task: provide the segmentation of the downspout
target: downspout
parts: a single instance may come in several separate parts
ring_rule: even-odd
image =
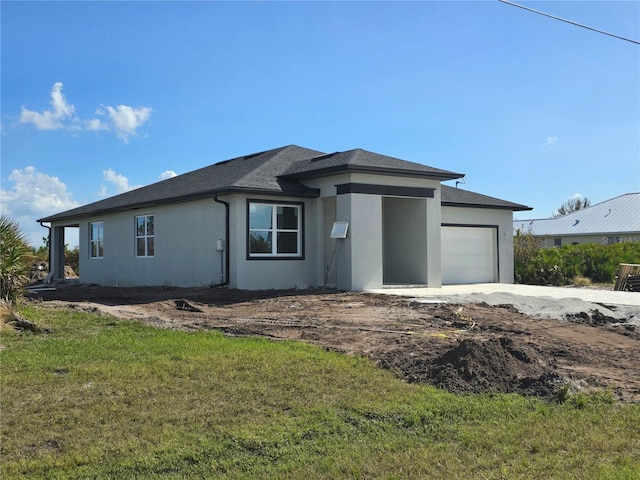
[[[50,283],[53,276],[53,273],[51,261],[52,257],[51,248],[51,227],[44,225],[41,220],[39,223],[41,227],[48,229],[47,244],[48,242],[48,265],[49,271],[47,275],[43,281],[43,283]]]
[[[228,202],[219,199],[216,193],[213,198],[215,202],[222,204],[225,208],[225,243],[224,247],[225,253],[224,270],[223,281],[218,284],[213,284],[212,287],[218,287],[227,286],[229,283],[229,279],[230,251],[229,253],[230,243],[229,241],[230,237],[230,206]]]

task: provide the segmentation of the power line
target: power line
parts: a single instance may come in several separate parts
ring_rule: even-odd
[[[505,0],[497,0],[503,3],[520,8],[535,13],[557,20],[567,23],[590,30],[599,33],[613,37],[626,41],[640,45],[640,42],[635,40],[620,36],[585,25],[542,12],[528,7]]]

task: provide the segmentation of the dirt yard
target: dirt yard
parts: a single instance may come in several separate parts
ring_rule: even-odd
[[[76,285],[61,285],[54,291],[44,291],[32,294],[31,300],[47,307],[67,307],[103,313],[124,319],[132,319],[162,328],[197,330],[215,329],[234,336],[261,336],[276,340],[303,341],[334,351],[365,356],[409,382],[428,383],[455,392],[513,392],[550,398],[565,384],[576,390],[610,387],[623,402],[640,402],[640,329],[594,312],[574,315],[561,321],[531,317],[520,313],[511,305],[420,303],[407,298],[373,294],[336,292],[331,290],[250,292],[226,289],[132,288],[112,288]]]

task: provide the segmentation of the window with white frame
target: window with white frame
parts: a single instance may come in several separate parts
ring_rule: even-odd
[[[104,228],[102,220],[97,222],[90,222],[89,227],[89,252],[90,258],[103,258],[104,252]]]
[[[248,201],[248,258],[267,258],[271,257],[288,258],[302,258],[303,254],[302,225],[303,203],[272,203],[257,201]]]
[[[135,217],[136,239],[135,247],[136,251],[136,257],[154,257],[154,215],[144,215]]]

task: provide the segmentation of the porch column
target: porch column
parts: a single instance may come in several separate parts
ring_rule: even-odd
[[[382,212],[382,197],[378,195],[350,193],[337,195],[337,204],[336,221],[342,221],[349,222],[349,231],[346,239],[339,241],[336,261],[337,285],[338,289],[361,291],[366,289],[381,288],[383,283]]]
[[[51,227],[51,236],[49,248],[51,249],[51,263],[49,267],[50,275],[49,274],[50,280],[54,281],[64,280],[64,273],[65,255],[64,251],[65,239],[65,231],[64,227]]]
[[[442,285],[442,269],[441,226],[442,222],[441,209],[441,188],[437,188],[434,193],[434,198],[428,198],[426,211],[427,217],[427,243],[426,247],[427,251],[427,285],[431,288],[440,288]]]

